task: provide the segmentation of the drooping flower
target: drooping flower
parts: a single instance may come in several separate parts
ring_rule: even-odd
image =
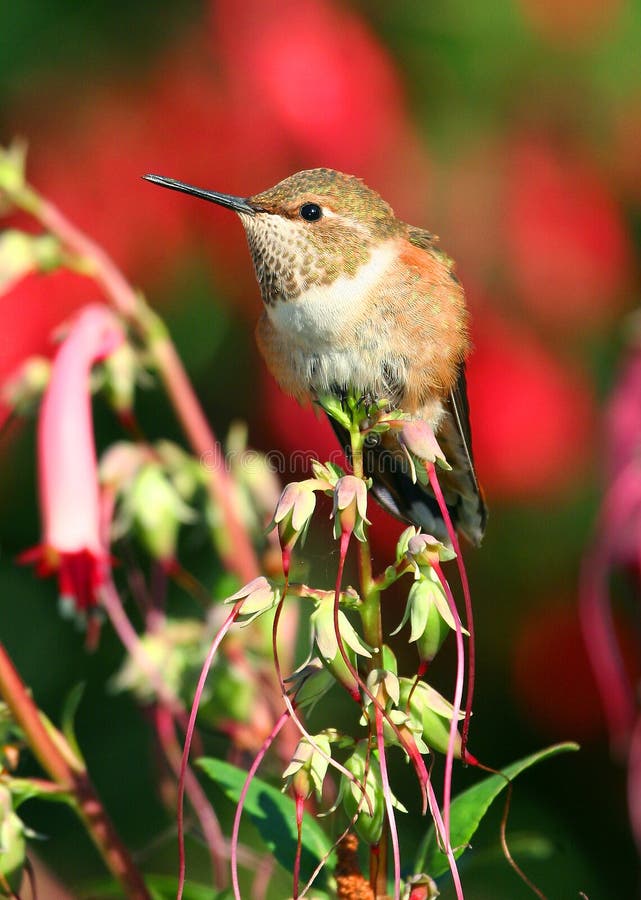
[[[334,517],[334,535],[337,539],[342,533],[353,534],[361,543],[366,540],[364,531],[365,525],[371,524],[367,518],[367,489],[364,481],[352,475],[345,475],[338,480],[334,489],[334,499],[332,516]]]
[[[36,562],[39,575],[58,574],[61,599],[75,612],[85,613],[97,605],[99,589],[104,584],[109,568],[109,554],[102,535],[100,525],[98,476],[91,407],[90,374],[93,365],[104,358],[123,342],[124,332],[116,317],[105,307],[96,304],[84,308],[73,322],[54,359],[49,384],[42,401],[38,423],[38,466],[40,505],[43,530],[42,544],[22,554],[21,562]]]

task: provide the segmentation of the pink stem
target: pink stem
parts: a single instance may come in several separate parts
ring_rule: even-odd
[[[380,710],[377,706],[375,713],[377,742],[379,754],[379,762],[390,837],[392,846],[394,865],[394,900],[400,900],[400,850],[391,792],[387,768],[383,727],[383,717]]]
[[[179,881],[177,893],[177,900],[181,900],[184,888],[185,876],[184,817],[184,805],[185,781],[191,745],[200,701],[212,662],[220,644],[234,622],[244,601],[242,598],[234,606],[213,640],[202,668],[194,696],[185,738],[179,774],[177,805],[177,822],[179,861]]]
[[[288,713],[292,721],[302,736],[304,736],[317,753],[332,767],[360,789],[367,804],[369,814],[373,816],[373,807],[363,788],[353,774],[351,773],[318,745],[311,734],[305,727],[288,695],[286,686],[283,679],[278,646],[278,628],[284,600],[284,593],[276,608],[272,631],[272,649],[275,669],[280,686],[282,698]]]
[[[635,704],[633,691],[626,676],[615,631],[607,587],[607,573],[603,547],[595,547],[587,554],[582,567],[580,583],[579,614],[584,641],[595,677],[606,717],[613,747],[618,754],[624,754],[635,719]]]
[[[235,900],[242,900],[238,877],[238,843],[241,817],[248,790],[255,775],[266,754],[274,740],[289,719],[289,711],[284,711],[276,722],[271,732],[264,741],[249,770],[239,797],[235,812],[231,840],[231,865],[232,883]]]
[[[450,810],[454,752],[458,733],[458,724],[462,698],[464,679],[464,650],[462,629],[457,609],[449,584],[442,571],[440,564],[436,562],[432,566],[437,575],[446,595],[450,611],[454,619],[456,630],[457,662],[456,667],[456,679],[451,723],[446,754],[444,780],[443,812],[446,837],[449,844],[450,839]]]
[[[226,859],[225,839],[218,820],[198,780],[188,765],[185,776],[185,789],[191,805],[198,819],[212,859],[214,883],[221,891],[226,885],[225,863]],[[177,740],[171,715],[165,707],[156,704],[155,713],[155,721],[158,737],[168,762],[178,778],[180,770],[181,751]]]
[[[636,722],[632,731],[630,742],[628,760],[628,782],[627,791],[628,807],[632,833],[639,853],[641,854],[641,716]]]
[[[465,704],[465,715],[462,728],[462,759],[465,760],[474,697],[476,674],[476,653],[474,619],[469,582],[457,534],[448,511],[436,473],[434,465],[430,464],[427,468],[430,484],[437,500],[449,537],[456,555],[456,561],[464,597],[466,621],[466,627],[469,633],[468,646],[468,657],[467,690]]]
[[[440,834],[440,842],[447,857],[456,892],[457,900],[464,900],[464,896],[460,876],[449,837],[446,831],[439,807],[431,782],[428,782],[427,788],[429,800],[430,810],[434,821],[437,838]]]

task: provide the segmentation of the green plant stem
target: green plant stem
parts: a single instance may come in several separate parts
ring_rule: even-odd
[[[359,575],[362,604],[360,608],[360,613],[365,641],[374,649],[372,657],[367,663],[370,670],[380,667],[382,660],[382,650],[383,638],[380,599],[380,592],[373,578],[370,546],[368,540],[358,543]],[[365,479],[363,464],[363,436],[357,424],[353,425],[350,431],[352,454],[352,466],[355,477]]]
[[[160,317],[148,307],[141,295],[136,292],[113,261],[101,247],[68,220],[59,209],[32,189],[26,187],[14,200],[20,207],[35,217],[47,230],[56,235],[65,246],[80,258],[82,271],[97,281],[116,310],[135,327],[150,352],[172,405],[194,453],[207,468],[209,489],[213,503],[220,512],[224,528],[217,531],[218,549],[226,568],[246,583],[261,574],[255,552],[238,512],[232,483],[216,438],[206,419],[178,353]]]
[[[75,809],[93,840],[107,867],[122,886],[126,896],[132,900],[150,900],[150,895],[139,872],[116,831],[93,787],[83,762],[76,757],[66,743],[62,735],[45,724],[37,707],[28,692],[4,646],[0,642],[0,692],[14,719],[22,730],[31,750],[43,768],[60,789],[70,794]]]
[[[382,666],[383,637],[380,592],[372,574],[371,550],[368,540],[358,543],[360,593],[362,604],[359,609],[365,640],[373,650],[372,656],[367,662],[369,672]],[[385,823],[377,847],[370,847],[369,869],[370,873],[370,885],[376,898],[387,898],[387,853],[388,829]],[[350,429],[353,474],[358,478],[365,479],[363,460],[363,452],[364,436],[355,422]]]

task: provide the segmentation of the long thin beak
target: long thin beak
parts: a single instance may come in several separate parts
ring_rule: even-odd
[[[209,201],[247,215],[255,215],[257,210],[244,198],[203,189],[169,178],[153,174],[145,174],[143,179],[155,184]]]

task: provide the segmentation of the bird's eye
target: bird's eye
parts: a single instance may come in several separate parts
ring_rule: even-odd
[[[322,209],[318,204],[312,203],[307,203],[302,205],[299,212],[302,218],[307,221],[315,221],[321,218],[322,214]]]

